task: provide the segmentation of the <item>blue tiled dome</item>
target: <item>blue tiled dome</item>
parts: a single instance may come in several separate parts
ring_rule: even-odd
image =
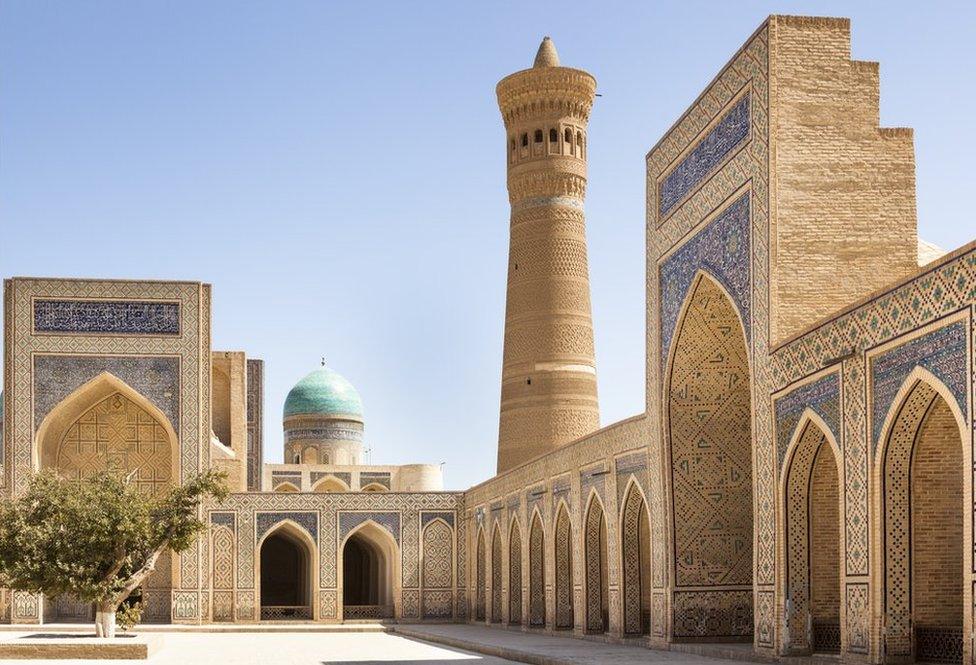
[[[351,416],[362,421],[363,408],[359,393],[344,377],[327,367],[323,366],[304,377],[291,389],[286,398],[284,406],[284,417],[301,414],[333,416]]]

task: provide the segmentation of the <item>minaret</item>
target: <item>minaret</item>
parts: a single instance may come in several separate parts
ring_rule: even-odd
[[[553,42],[547,36],[540,46],[532,68],[511,74],[498,83],[496,91],[507,134],[508,193],[511,205],[510,242],[497,469],[500,473],[600,428],[583,207],[586,186],[587,122],[596,91],[596,79],[584,71],[560,66]]]

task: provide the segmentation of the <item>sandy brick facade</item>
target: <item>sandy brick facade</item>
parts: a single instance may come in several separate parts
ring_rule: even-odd
[[[363,492],[362,469],[302,463],[260,466],[261,368],[243,355],[210,350],[210,287],[197,283],[11,279],[5,283],[3,476],[6,495],[17,495],[35,469],[52,466],[83,476],[79,458],[93,423],[133,422],[150,457],[132,464],[152,472],[139,479],[151,491],[212,464],[229,469],[236,491],[224,506],[207,506],[212,532],[146,589],[161,620],[191,623],[380,618],[407,621],[468,621],[664,647],[685,642],[746,642],[766,657],[838,652],[843,662],[973,662],[973,480],[976,242],[918,266],[912,131],[878,127],[878,67],[850,60],[850,26],[847,20],[774,16],[764,22],[647,155],[646,411],[599,430],[582,205],[585,183],[586,125],[595,82],[583,71],[560,67],[551,44],[540,50],[541,68],[520,72],[498,91],[505,121],[512,235],[499,438],[499,474],[464,492],[424,491],[431,469],[367,470],[389,475],[376,493]],[[261,603],[262,544],[279,534],[304,552],[303,605]],[[382,560],[381,598],[347,602],[343,579],[347,544],[357,537]],[[5,610],[10,621],[40,621],[81,611],[67,602],[14,593]],[[540,110],[554,90],[568,93]]]

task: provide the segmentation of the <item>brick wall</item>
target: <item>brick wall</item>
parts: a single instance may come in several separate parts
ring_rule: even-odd
[[[824,441],[817,454],[811,476],[811,506],[810,510],[811,528],[811,611],[814,620],[839,620],[840,598],[839,571],[839,542],[840,536],[837,464],[831,446]]]
[[[844,19],[775,16],[770,19],[770,187],[771,204],[770,257],[771,340],[774,345],[797,334],[830,313],[896,280],[912,274],[917,266],[914,152],[912,130],[879,128],[879,73],[877,63],[850,60],[850,22]]]
[[[914,623],[916,627],[963,627],[962,553],[963,499],[962,448],[957,424],[945,401],[938,397],[921,426],[912,464],[911,496],[912,506],[912,575]]]

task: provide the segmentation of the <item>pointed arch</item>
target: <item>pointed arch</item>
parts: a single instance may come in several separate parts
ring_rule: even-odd
[[[330,474],[318,480],[312,487],[312,491],[318,493],[349,492],[350,490],[348,484],[335,476]]]
[[[784,570],[787,634],[789,642],[786,646],[790,653],[800,654],[819,653],[839,653],[841,649],[841,561],[844,535],[842,497],[843,459],[836,439],[824,420],[814,410],[806,408],[793,432],[785,455],[779,483],[780,509],[780,527],[786,535],[781,562]]]
[[[609,625],[609,611],[607,535],[606,517],[602,501],[595,490],[591,490],[586,506],[584,525],[584,550],[586,631],[594,633],[607,632]]]
[[[114,463],[121,459],[121,470],[136,473],[136,482],[148,491],[157,492],[179,480],[179,440],[171,422],[157,406],[119,378],[108,372],[103,372],[69,394],[46,415],[37,430],[33,450],[35,468],[54,469],[69,478],[81,478],[108,467],[110,458]]]
[[[313,620],[318,617],[314,601],[315,591],[318,585],[318,548],[314,538],[303,526],[290,519],[283,519],[267,531],[258,541],[255,549],[259,554],[255,559],[255,578],[257,582],[258,598],[261,620]]]
[[[509,573],[508,578],[508,591],[509,595],[508,612],[508,624],[518,625],[522,623],[522,540],[520,523],[517,515],[512,518],[509,531],[508,566]]]
[[[623,588],[624,634],[637,635],[650,634],[651,563],[650,552],[651,543],[649,523],[649,509],[643,491],[635,479],[631,476],[623,493],[624,498],[620,522],[621,564]]]
[[[537,506],[532,512],[530,523],[529,546],[529,625],[539,627],[546,626],[545,579],[545,537],[544,524]]]
[[[572,629],[574,625],[574,582],[573,559],[573,530],[568,508],[564,500],[560,500],[557,508],[554,535],[555,571],[555,629],[559,630]]]
[[[277,484],[274,488],[274,492],[283,493],[294,493],[300,491],[299,487],[288,481],[284,481]]]
[[[398,544],[389,530],[372,519],[367,519],[350,531],[339,543],[338,567],[343,620],[390,618],[400,618],[400,553]]]
[[[361,492],[374,493],[384,493],[389,491],[387,487],[382,484],[377,482],[372,482],[361,488]]]
[[[475,617],[477,621],[486,621],[486,548],[485,539],[486,537],[483,526],[479,526],[477,534],[476,553],[476,567],[475,590],[476,595],[475,612]]]
[[[455,582],[455,534],[453,526],[444,519],[436,517],[427,522],[421,532],[421,560],[422,614],[424,618],[435,619],[451,619],[454,615],[452,599]]]
[[[962,469],[972,467],[971,438],[959,405],[947,387],[929,371],[917,366],[902,383],[884,420],[872,470],[877,528],[874,532],[875,604],[884,618],[883,651],[889,659],[950,662],[960,662],[971,657],[965,622],[972,599],[972,576],[964,562],[972,547],[972,527],[967,517],[973,496]]]
[[[211,620],[215,622],[230,622],[234,620],[235,595],[236,541],[235,534],[231,528],[223,524],[219,525],[213,524],[211,528],[210,536],[211,572],[211,580],[213,601],[211,605]]]
[[[742,316],[734,300],[718,280],[700,269],[690,283],[671,339],[664,383],[664,421],[666,465],[671,505],[672,551],[669,556],[675,586],[697,586],[711,601],[685,607],[686,614],[697,617],[686,637],[698,639],[739,639],[752,635],[753,624],[738,618],[753,616],[753,593],[746,589],[753,585],[753,496],[752,371],[748,342]],[[717,597],[728,608],[728,620],[717,622],[706,620]]]
[[[490,611],[492,623],[501,623],[502,619],[502,540],[501,529],[497,520],[495,520],[492,531],[491,552],[491,609]]]

